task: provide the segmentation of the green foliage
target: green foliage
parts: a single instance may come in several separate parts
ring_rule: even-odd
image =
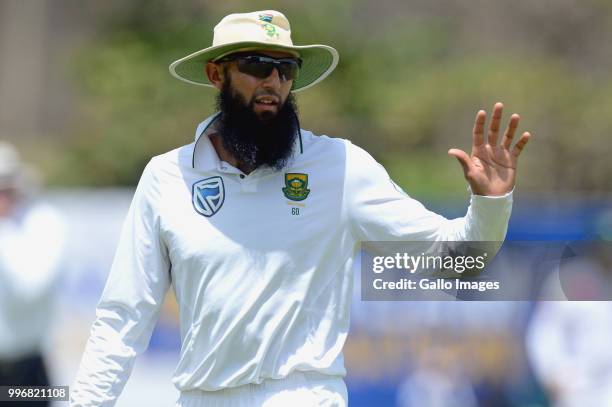
[[[66,148],[69,152],[52,169],[55,183],[90,185],[134,185],[146,161],[152,156],[192,141],[194,126],[214,110],[214,90],[188,85],[173,79],[166,70],[170,62],[211,43],[212,29],[220,17],[230,12],[269,7],[282,9],[293,23],[294,43],[329,43],[338,49],[342,58],[336,71],[322,84],[298,96],[303,126],[319,134],[348,138],[372,153],[408,192],[426,196],[465,193],[460,166],[445,154],[450,147],[469,149],[474,116],[478,109],[490,110],[495,101],[504,101],[508,115],[515,111],[522,115],[521,130],[529,130],[535,135],[525,154],[519,178],[523,187],[535,190],[608,190],[612,170],[607,139],[612,126],[612,82],[607,74],[596,76],[577,68],[564,56],[538,52],[529,44],[519,42],[508,48],[487,45],[485,39],[473,46],[461,40],[465,28],[458,19],[433,15],[415,16],[401,6],[384,19],[369,14],[364,3],[313,1],[307,4],[287,2],[257,3],[240,1],[202,6],[195,2],[180,5],[166,1],[150,1],[130,9],[94,43],[79,53],[73,67],[82,93],[81,117]],[[513,43],[508,36],[498,40]]]

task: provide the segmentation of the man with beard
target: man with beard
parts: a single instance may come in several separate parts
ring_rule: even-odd
[[[352,261],[361,241],[404,240],[431,241],[462,240],[503,241],[511,208],[517,158],[530,136],[526,133],[511,147],[519,116],[513,115],[501,143],[497,143],[502,110],[501,103],[495,106],[486,142],[483,135],[486,112],[477,113],[471,156],[460,150],[448,151],[460,161],[473,193],[466,217],[450,220],[431,212],[396,186],[383,168],[363,150],[342,139],[319,136],[300,128],[292,94],[316,84],[332,72],[339,59],[335,49],[322,45],[293,46],[288,19],[276,10],[228,15],[215,27],[213,45],[172,63],[169,71],[181,81],[218,88],[218,112],[201,123],[196,129],[195,142],[152,159],[143,172],[126,221],[109,278],[97,310],[97,315],[71,394],[73,406],[112,406],[123,388],[135,358],[145,350],[166,292],[172,284],[178,301],[182,347],[173,382],[181,392],[176,406],[346,406],[347,399],[342,348],[348,332],[352,281]]]
[[[299,128],[294,96],[290,93],[281,97],[277,88],[282,84],[287,87],[288,81],[281,82],[278,71],[274,70],[258,90],[251,95],[249,100],[234,88],[230,76],[227,75],[228,65],[222,63],[218,65],[211,63],[208,67],[213,77],[222,75],[221,89],[217,98],[217,108],[221,113],[216,133],[210,137],[217,152],[221,152],[220,157],[234,166],[248,173],[259,167],[266,166],[279,170],[286,166],[292,152],[292,148]],[[259,51],[259,53],[237,53],[232,55],[232,59],[278,55],[286,57],[292,55],[284,53]],[[241,80],[253,80],[248,75]],[[267,100],[269,104],[259,102]]]

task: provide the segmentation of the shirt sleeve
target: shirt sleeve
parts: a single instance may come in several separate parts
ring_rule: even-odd
[[[157,321],[162,303],[170,283],[170,265],[167,250],[160,237],[159,184],[154,174],[154,159],[146,167],[140,180],[123,227],[118,247],[106,285],[96,311],[96,317],[71,392],[71,407],[100,406],[113,406],[131,372],[135,358],[147,348],[153,329]]]
[[[403,190],[392,181],[384,168],[362,149],[347,142],[347,170],[345,182],[345,201],[347,205],[347,215],[355,238],[359,241],[484,241],[499,242],[504,240],[512,206],[512,192],[498,197],[491,197],[472,195],[466,215],[462,218],[448,219],[425,208],[421,203],[407,195]]]

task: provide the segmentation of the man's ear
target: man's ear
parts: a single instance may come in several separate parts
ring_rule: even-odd
[[[206,74],[208,79],[213,86],[220,90],[222,86],[224,79],[224,75],[225,73],[223,67],[219,64],[211,62],[207,62],[205,69]]]

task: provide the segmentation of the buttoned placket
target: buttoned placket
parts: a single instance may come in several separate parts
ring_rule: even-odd
[[[260,171],[256,170],[248,175],[244,174],[241,170],[224,161],[220,161],[217,170],[221,173],[228,174],[233,177],[235,177],[240,185],[243,192],[253,193],[257,191],[257,187],[258,181],[260,177]]]

